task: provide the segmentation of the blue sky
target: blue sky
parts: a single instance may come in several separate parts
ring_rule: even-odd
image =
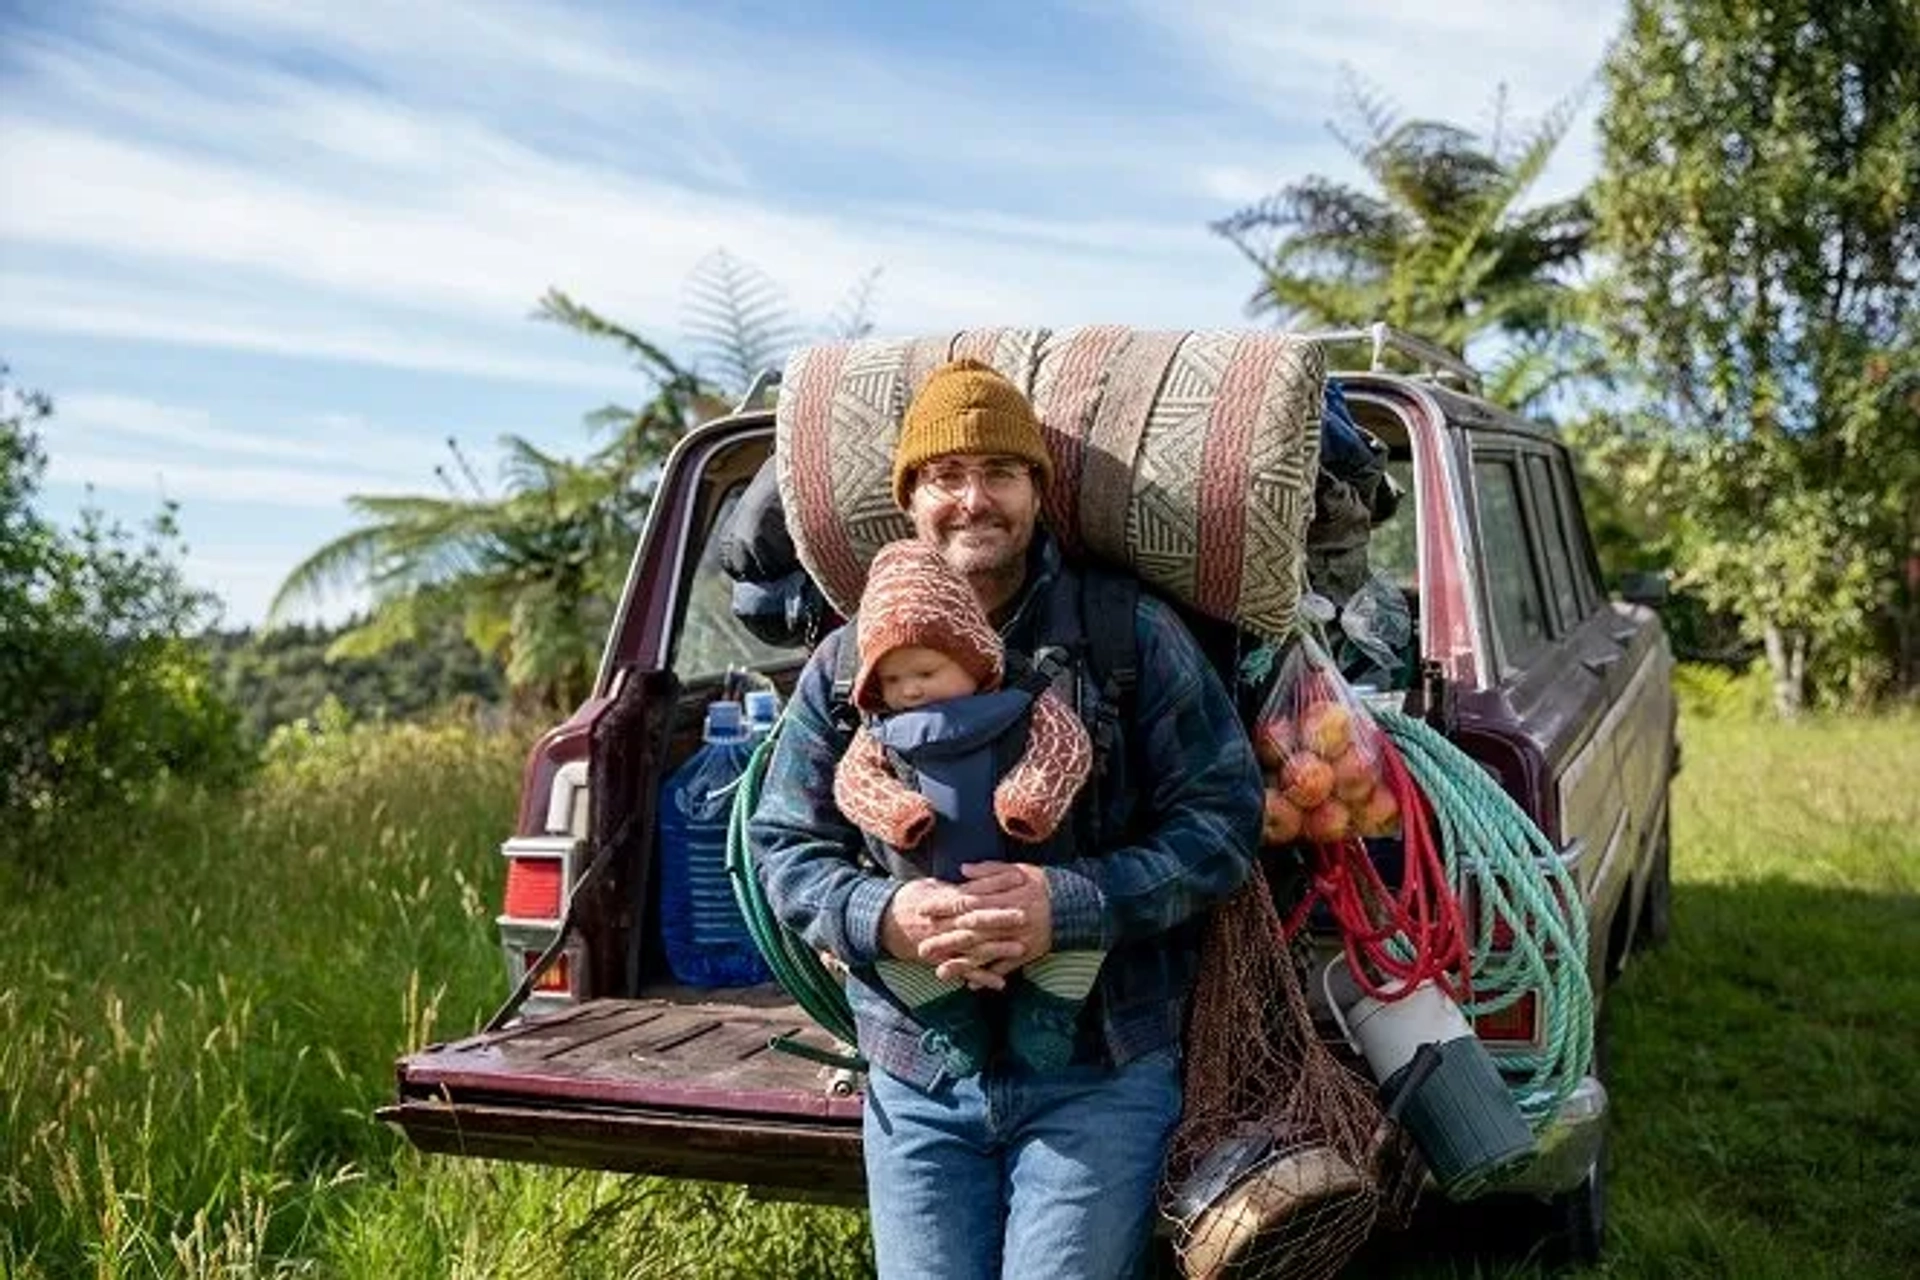
[[[1330,130],[1349,70],[1407,115],[1488,127],[1499,83],[1520,121],[1536,118],[1593,77],[1623,6],[1582,0],[1354,0],[1335,6],[1153,0],[946,4],[512,4],[481,0],[172,0],[168,3],[0,3],[0,353],[19,382],[54,393],[47,506],[64,516],[85,497],[130,522],[178,499],[192,579],[223,596],[228,624],[256,623],[288,568],[349,525],[348,493],[430,491],[451,434],[490,478],[498,435],[511,431],[567,453],[590,444],[583,413],[643,393],[615,353],[526,318],[552,284],[675,350],[684,351],[684,283],[696,263],[721,246],[773,277],[800,319],[822,321],[863,273],[881,268],[873,315],[885,334],[979,324],[1119,322],[1173,328],[1241,325],[1251,270],[1206,224],[1302,174],[1356,174]],[[1594,168],[1594,90],[1538,193],[1543,198],[1577,187]]]

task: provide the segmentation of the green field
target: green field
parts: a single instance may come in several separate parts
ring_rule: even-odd
[[[279,761],[243,796],[105,817],[46,851],[0,863],[0,1277],[131,1276],[768,1276],[861,1274],[867,1266],[859,1213],[756,1204],[728,1189],[419,1157],[367,1117],[391,1090],[391,1060],[406,1047],[470,1030],[503,993],[491,922],[500,875],[493,847],[510,823],[521,745],[456,728],[371,731]],[[1610,1002],[1616,1118],[1609,1276],[1909,1276],[1920,1264],[1920,720],[1778,726],[1735,720],[1690,720],[1675,814],[1675,941],[1630,966]],[[1415,1264],[1419,1274],[1534,1274],[1529,1260]]]

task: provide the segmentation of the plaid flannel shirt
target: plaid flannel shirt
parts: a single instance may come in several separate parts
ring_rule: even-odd
[[[1106,848],[1075,853],[1044,866],[1050,897],[1054,949],[1108,952],[1082,1016],[1076,1060],[1121,1064],[1179,1041],[1197,968],[1204,913],[1244,883],[1256,853],[1262,811],[1261,780],[1251,747],[1226,690],[1174,611],[1143,592],[1135,612],[1137,682],[1120,749],[1114,751],[1100,789]],[[811,946],[833,952],[853,970],[848,989],[862,1052],[872,1065],[925,1089],[938,1087],[943,1061],[912,1019],[873,978],[883,912],[898,884],[833,802],[833,771],[849,740],[831,722],[831,687],[840,645],[853,642],[851,624],[826,637],[802,672],[791,700],[749,832],[763,882],[775,912]],[[1039,533],[1028,584],[1002,634],[1010,647],[1029,652],[1048,642],[1046,613],[1054,574],[1067,573],[1051,541]]]

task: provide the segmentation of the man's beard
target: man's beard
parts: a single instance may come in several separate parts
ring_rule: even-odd
[[[1013,546],[1011,526],[1003,521],[988,519],[972,521],[964,525],[950,525],[943,529],[942,554],[952,566],[963,575],[997,578],[1024,567],[1024,549]],[[984,544],[971,542],[965,536],[970,533],[985,533],[999,536]]]

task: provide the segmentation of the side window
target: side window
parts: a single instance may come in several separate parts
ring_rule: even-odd
[[[689,682],[725,674],[730,669],[748,667],[759,669],[789,664],[806,657],[803,649],[786,649],[765,644],[747,630],[732,612],[732,582],[720,565],[722,534],[745,489],[745,483],[732,487],[721,500],[686,586],[687,595],[678,630],[673,642],[671,665],[676,675]]]
[[[1575,578],[1575,563],[1567,533],[1567,517],[1555,486],[1550,458],[1540,454],[1528,454],[1525,460],[1540,540],[1545,552],[1548,581],[1562,631],[1569,631],[1578,625],[1585,612]]]
[[[1509,457],[1475,460],[1474,470],[1484,566],[1496,632],[1508,667],[1520,667],[1548,638],[1546,600],[1527,529],[1520,494],[1520,480],[1515,461]]]
[[[1590,534],[1588,530],[1571,469],[1564,458],[1555,459],[1554,475],[1569,546],[1572,550],[1574,575],[1585,610],[1589,612],[1600,607],[1605,597],[1600,580]]]

